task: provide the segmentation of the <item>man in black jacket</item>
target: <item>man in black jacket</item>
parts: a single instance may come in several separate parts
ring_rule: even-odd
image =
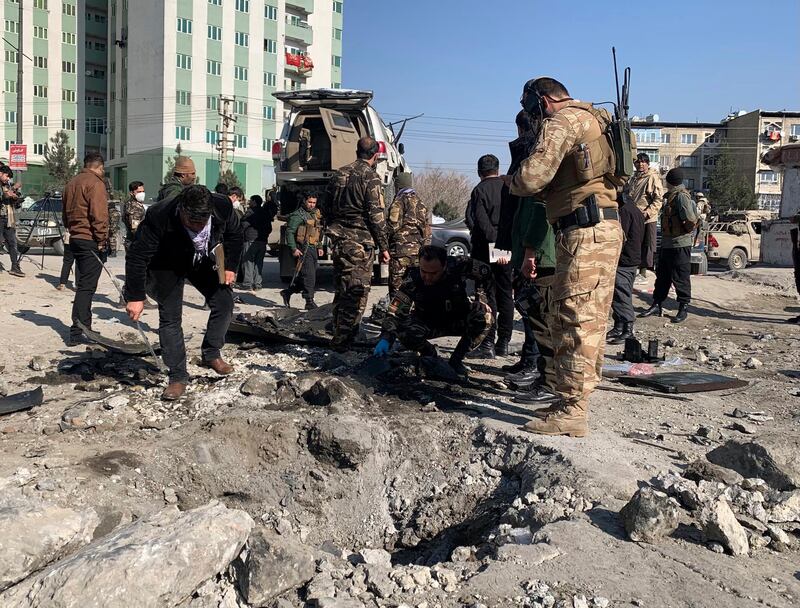
[[[490,264],[490,249],[493,245],[498,249],[511,249],[510,234],[514,214],[512,209],[502,207],[516,204],[502,178],[499,177],[499,160],[493,155],[489,154],[481,157],[478,161],[478,171],[481,181],[473,190],[466,210],[465,221],[470,230],[471,238],[471,258],[491,265],[494,280],[487,292],[488,302],[497,320],[497,329],[493,328],[480,346],[467,357],[475,359],[492,359],[497,354],[503,356],[508,354],[513,325],[514,306],[512,291],[512,269],[509,259],[501,258],[498,262]],[[501,226],[501,218],[506,222]]]
[[[211,311],[202,345],[202,362],[221,375],[232,373],[233,367],[221,358],[221,350],[233,311],[233,296],[230,286],[234,282],[243,242],[242,228],[229,198],[211,192],[203,186],[187,186],[173,199],[157,203],[149,209],[127,253],[125,291],[128,315],[136,322],[141,315],[147,294],[155,299],[159,307],[159,335],[164,362],[169,368],[169,384],[161,396],[164,400],[176,400],[183,394],[189,381],[184,340],[181,324],[184,283],[186,279],[204,296]],[[220,281],[217,265],[220,250],[224,252],[224,283]]]
[[[645,236],[645,217],[632,199],[625,197],[624,205],[620,196],[619,216],[625,239],[621,252],[616,272],[615,283],[612,304],[612,314],[614,322],[614,327],[607,335],[607,342],[611,344],[623,344],[627,338],[634,336],[633,327],[635,319],[635,312],[632,301],[632,294],[635,278],[642,259],[642,247]]]
[[[242,219],[245,243],[244,247],[243,268],[244,277],[243,288],[255,291],[262,288],[263,263],[266,252],[268,239],[271,229],[271,224],[274,217],[263,203],[262,196],[254,195],[249,198],[249,208]]]

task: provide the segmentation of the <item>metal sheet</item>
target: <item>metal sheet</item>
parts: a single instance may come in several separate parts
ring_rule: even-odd
[[[150,354],[149,348],[146,344],[133,342],[125,342],[105,337],[98,333],[88,329],[84,326],[80,325],[81,329],[89,340],[114,351],[130,355],[146,355]]]
[[[43,403],[43,390],[40,385],[38,388],[31,390],[22,392],[4,397],[0,401],[0,415],[10,414],[16,412],[29,410]]]
[[[644,376],[621,376],[618,381],[624,385],[645,387],[667,393],[689,393],[733,389],[748,386],[749,382],[716,374],[695,372],[671,372],[673,373],[656,374]]]

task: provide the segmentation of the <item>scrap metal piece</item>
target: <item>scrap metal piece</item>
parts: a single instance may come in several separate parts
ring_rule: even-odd
[[[683,393],[702,392],[732,389],[748,386],[749,382],[717,374],[696,372],[670,372],[672,373],[656,374],[645,376],[622,376],[618,379],[620,383],[630,386],[644,387],[667,393]]]
[[[8,395],[0,400],[0,415],[10,414],[16,412],[29,410],[43,403],[44,398],[42,386],[40,386],[35,389],[18,393],[13,395]]]
[[[145,355],[150,354],[150,350],[147,345],[140,343],[133,343],[109,338],[105,337],[98,333],[85,327],[80,321],[76,322],[88,339],[95,343],[114,351],[129,355]]]

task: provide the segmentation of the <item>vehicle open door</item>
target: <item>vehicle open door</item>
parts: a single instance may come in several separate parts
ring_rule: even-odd
[[[331,169],[336,170],[356,160],[356,146],[359,136],[357,131],[350,117],[342,112],[326,108],[320,108],[319,110],[326,130],[330,139],[331,146]]]

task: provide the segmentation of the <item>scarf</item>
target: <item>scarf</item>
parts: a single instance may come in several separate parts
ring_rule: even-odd
[[[204,257],[208,255],[208,250],[211,233],[211,216],[209,216],[207,223],[201,231],[195,232],[185,226],[184,227],[192,242],[195,250],[193,261],[195,265]]]

